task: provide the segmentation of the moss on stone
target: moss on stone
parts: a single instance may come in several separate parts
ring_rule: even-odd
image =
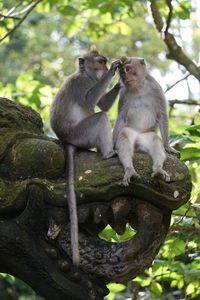
[[[39,186],[44,192],[44,197],[47,202],[59,206],[67,206],[66,180],[62,178],[64,170],[64,154],[62,149],[54,142],[51,139],[44,136],[42,130],[42,121],[38,114],[28,107],[20,105],[6,99],[0,98],[0,175],[2,178],[0,182],[0,212],[18,210],[26,202],[24,194],[29,190],[29,186],[33,184]],[[152,162],[149,156],[145,154],[137,153],[134,156],[134,165],[141,178],[140,180],[132,180],[129,187],[125,187],[121,184],[124,173],[122,166],[117,157],[106,160],[102,160],[100,153],[89,151],[78,151],[75,156],[75,168],[76,172],[75,181],[75,186],[78,204],[83,203],[99,201],[110,201],[116,197],[124,195],[129,196],[133,199],[141,199],[152,203],[162,208],[175,209],[187,201],[190,197],[191,185],[190,176],[187,168],[182,161],[169,154],[164,167],[171,176],[171,182],[167,183],[160,179],[155,179],[151,178],[152,168]]]

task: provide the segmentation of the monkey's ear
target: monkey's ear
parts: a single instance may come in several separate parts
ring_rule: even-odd
[[[120,59],[121,62],[124,63],[128,60],[128,58],[124,56],[123,55]]]
[[[140,60],[141,65],[144,65],[145,67],[146,63],[145,60],[142,58]]]

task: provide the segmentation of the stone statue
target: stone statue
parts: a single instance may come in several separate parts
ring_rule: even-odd
[[[37,294],[49,300],[84,299],[101,300],[108,292],[106,286],[107,282],[124,282],[132,279],[142,272],[151,265],[165,238],[169,228],[172,211],[188,201],[190,197],[191,185],[190,177],[187,167],[178,159],[172,155],[168,155],[165,168],[170,175],[171,182],[167,183],[161,180],[151,178],[151,159],[145,154],[137,153],[134,157],[134,164],[142,179],[132,181],[128,188],[120,184],[123,177],[123,169],[117,157],[103,161],[99,153],[88,151],[80,151],[76,153],[75,161],[76,165],[76,188],[78,207],[78,213],[80,232],[80,249],[81,261],[79,269],[73,266],[71,259],[69,220],[64,169],[65,162],[63,150],[58,140],[46,136],[43,132],[43,126],[40,116],[29,107],[23,106],[4,98],[0,98],[0,272],[9,273],[23,280],[35,290]],[[109,224],[120,234],[124,232],[127,222],[135,229],[136,233],[131,239],[120,243],[111,243],[99,238],[98,234]]]

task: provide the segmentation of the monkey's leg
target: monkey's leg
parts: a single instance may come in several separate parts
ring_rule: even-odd
[[[163,165],[166,158],[166,156],[164,148],[162,142],[155,132],[147,132],[149,133],[144,133],[140,135],[140,143],[142,148],[143,146],[143,150],[148,153],[152,158],[153,162],[153,172],[151,176],[153,177],[160,176],[166,181],[170,181],[170,177],[168,173],[163,169]]]
[[[75,127],[71,128],[70,133],[70,143],[77,147],[82,148],[89,149],[95,147],[101,152],[104,159],[110,158],[115,155],[113,148],[112,129],[108,118],[105,112],[99,112],[88,117],[79,122]]]
[[[123,180],[123,185],[128,186],[132,177],[136,178],[140,178],[140,176],[136,171],[133,165],[132,159],[133,157],[136,139],[137,138],[137,134],[134,130],[129,127],[124,127],[120,132],[116,146],[118,153],[119,158],[124,168],[125,172]]]

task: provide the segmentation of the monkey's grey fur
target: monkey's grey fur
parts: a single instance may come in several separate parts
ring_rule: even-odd
[[[74,188],[74,152],[76,147],[79,148],[89,149],[95,147],[100,151],[104,159],[112,157],[115,153],[113,149],[113,143],[111,126],[105,111],[108,111],[114,102],[119,91],[120,85],[116,84],[106,95],[105,92],[108,87],[115,72],[120,63],[119,60],[112,63],[109,71],[106,66],[107,59],[96,51],[92,51],[79,60],[79,69],[73,74],[68,77],[56,96],[51,106],[50,117],[50,122],[53,130],[65,146],[68,164],[67,172],[69,207],[70,215],[71,237],[72,256],[74,265],[79,265],[80,259],[78,244],[78,226],[76,202],[76,198]],[[102,111],[95,114],[95,107],[97,104]]]
[[[139,178],[140,176],[135,170],[132,162],[132,158],[135,150],[146,152],[152,157],[153,163],[153,170],[152,177],[156,176],[160,176],[166,181],[170,181],[170,175],[163,169],[163,165],[166,158],[165,150],[170,153],[175,153],[177,156],[179,153],[169,145],[168,136],[168,117],[165,97],[161,88],[157,81],[147,72],[146,65],[144,59],[131,57],[127,58],[122,56],[121,60],[122,64],[120,68],[120,75],[122,87],[120,91],[120,97],[118,109],[118,116],[113,133],[115,146],[117,150],[119,158],[124,168],[125,172],[123,183],[126,187],[130,182],[131,177]],[[162,140],[156,134],[158,128],[160,129]]]

